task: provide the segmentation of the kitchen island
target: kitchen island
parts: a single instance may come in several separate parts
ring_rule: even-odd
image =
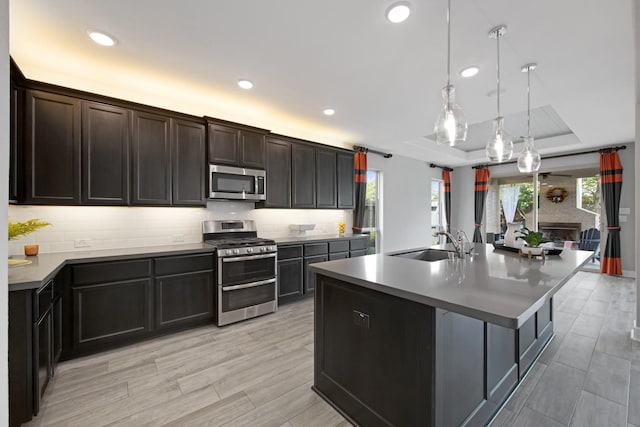
[[[520,257],[515,253],[499,251],[488,245],[474,245],[472,257],[422,261],[400,253],[364,257],[313,264],[310,268],[316,275],[314,390],[356,425],[441,426],[486,425],[499,410],[553,336],[553,296],[590,256],[591,252],[565,251],[560,256],[549,256],[545,260]],[[421,253],[414,249],[406,253]]]

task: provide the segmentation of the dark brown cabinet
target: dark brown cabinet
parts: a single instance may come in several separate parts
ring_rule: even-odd
[[[155,260],[155,320],[157,330],[163,330],[198,323],[202,321],[214,321],[214,297],[213,264],[214,260],[212,254],[160,258]]]
[[[337,191],[336,182],[337,178],[336,169],[336,151],[332,150],[316,149],[316,208],[322,208],[329,209],[337,207]]]
[[[355,177],[354,164],[354,154],[351,152],[345,152],[339,151],[337,154],[337,209],[354,209],[355,205],[355,200],[354,181]]]
[[[316,149],[312,146],[303,144],[293,143],[291,149],[291,154],[292,160],[291,164],[292,182],[292,188],[291,192],[292,200],[291,208],[315,208],[316,204]]]
[[[280,304],[292,301],[304,295],[303,262],[303,245],[278,245],[278,263],[277,267],[278,289],[278,304]]]
[[[256,128],[237,127],[230,123],[222,123],[210,121],[208,125],[208,159],[210,163],[250,168],[259,169],[265,169],[265,135],[267,131],[260,130]]]
[[[258,205],[259,207],[276,208],[291,208],[291,143],[281,139],[271,138],[267,138],[265,146],[266,191],[266,200]]]
[[[9,201],[15,202],[19,200],[18,179],[19,174],[18,151],[19,146],[18,143],[19,139],[18,134],[19,127],[18,122],[19,100],[19,92],[12,80],[10,90],[10,119],[9,164],[9,186],[8,197]]]
[[[25,159],[25,202],[32,204],[80,204],[80,101],[75,98],[34,90],[26,90],[25,137],[24,151]]]
[[[82,204],[91,205],[127,205],[129,201],[129,159],[131,128],[130,123],[131,111],[126,109],[104,104],[92,102],[82,102]]]
[[[174,119],[172,123],[172,136],[171,140],[172,152],[172,204],[178,206],[206,206],[205,192],[205,128],[203,124],[184,120]]]
[[[165,116],[143,112],[134,111],[133,116],[132,161],[133,183],[133,190],[132,205],[169,205],[171,201],[171,162],[170,139],[170,119]]]

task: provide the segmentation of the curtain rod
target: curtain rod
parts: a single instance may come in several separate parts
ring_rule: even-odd
[[[454,169],[449,167],[443,166],[438,165],[433,163],[431,163],[428,165],[432,168],[440,168],[442,169],[450,172],[454,170]]]
[[[353,148],[354,151],[359,152],[369,153],[380,155],[384,157],[385,158],[391,158],[393,154],[389,153],[386,153],[370,149],[362,146],[358,146],[354,145]]]
[[[626,144],[621,146],[615,146],[606,148],[590,150],[586,151],[569,153],[555,155],[543,156],[542,155],[541,160],[558,158],[569,157],[587,154],[600,153],[606,153],[615,152],[626,149]],[[513,161],[499,163],[487,164],[483,164],[472,166],[472,169],[487,168],[485,167],[494,166],[505,164],[510,164],[517,163],[517,159]]]

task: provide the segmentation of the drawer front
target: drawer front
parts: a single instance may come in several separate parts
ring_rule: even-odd
[[[78,265],[72,267],[74,285],[86,285],[98,283],[111,282],[147,277],[151,276],[151,259],[134,260]]]
[[[364,250],[360,250],[352,251],[350,252],[350,256],[351,258],[363,256],[367,255],[367,251],[366,249]]]
[[[304,257],[319,255],[328,254],[328,242],[324,242],[320,243],[306,244],[304,246]]]
[[[160,276],[176,274],[196,272],[201,271],[212,270],[214,265],[214,257],[213,253],[209,253],[205,254],[191,255],[157,258],[155,260],[155,272],[156,276]]]
[[[349,258],[349,252],[340,252],[338,253],[331,253],[329,254],[329,258],[330,262],[332,260],[344,259]]]
[[[366,237],[362,237],[364,238],[351,239],[350,242],[350,249],[351,251],[358,250],[362,250],[367,248],[368,238]]]
[[[278,251],[277,255],[279,260],[290,259],[295,258],[299,258],[303,256],[303,249],[302,245],[295,245],[293,246],[278,246]]]
[[[349,250],[349,241],[347,240],[336,240],[338,241],[333,241],[329,242],[329,253],[348,252]]]

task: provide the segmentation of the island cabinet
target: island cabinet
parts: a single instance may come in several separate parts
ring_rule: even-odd
[[[356,425],[437,426],[486,425],[510,395],[553,334],[552,299],[518,329],[512,329],[467,316],[369,289],[317,273],[315,305],[315,356],[314,389]]]
[[[265,169],[265,135],[269,132],[266,130],[208,118],[207,139],[208,137],[208,157],[209,163],[257,169]]]

